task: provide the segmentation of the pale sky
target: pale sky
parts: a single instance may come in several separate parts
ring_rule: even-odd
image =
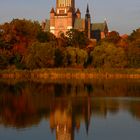
[[[140,27],[140,0],[75,0],[76,2],[76,8],[79,7],[82,13],[83,18],[86,10],[87,3],[89,3],[89,7],[92,20],[92,22],[103,22],[105,18],[107,19],[109,30],[115,30],[119,32],[120,34],[129,33],[133,32],[131,31]],[[55,7],[55,0],[0,0],[0,23],[8,22],[10,21],[14,18],[18,18],[22,19],[22,18],[34,20],[38,20],[40,22],[45,19],[49,19],[49,14],[51,7]]]

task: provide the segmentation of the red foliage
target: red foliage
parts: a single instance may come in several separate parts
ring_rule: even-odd
[[[14,54],[19,53],[17,54],[24,55],[25,55],[27,49],[26,48],[24,43],[18,43],[20,44],[16,44],[13,46],[13,50],[12,50]]]

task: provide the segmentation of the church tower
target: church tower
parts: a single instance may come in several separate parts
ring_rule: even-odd
[[[68,8],[72,8],[73,12],[75,9],[75,0],[56,0],[56,8],[57,14],[65,14],[63,13],[67,14],[68,10],[70,9]]]
[[[51,32],[58,37],[61,33],[64,33],[65,35],[66,32],[74,27],[75,13],[75,0],[56,0],[56,6],[55,10],[53,7],[52,10],[50,12],[50,32]]]

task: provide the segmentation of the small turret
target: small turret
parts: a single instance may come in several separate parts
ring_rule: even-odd
[[[55,11],[53,7],[50,12],[50,15],[55,15]]]
[[[55,11],[53,7],[50,12],[50,30],[53,34],[54,33],[55,23]]]
[[[53,7],[50,12],[50,18],[53,18],[55,15],[55,11]]]
[[[55,15],[55,11],[53,7],[50,12],[50,13],[54,13]]]
[[[81,18],[81,13],[79,9],[79,7],[76,12],[76,14],[77,18]]]

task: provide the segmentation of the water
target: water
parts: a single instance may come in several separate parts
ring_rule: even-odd
[[[30,82],[24,81],[20,82],[16,81],[0,81],[0,140],[47,140],[107,140],[139,140],[140,136],[140,80],[94,80],[92,81],[42,81]]]

